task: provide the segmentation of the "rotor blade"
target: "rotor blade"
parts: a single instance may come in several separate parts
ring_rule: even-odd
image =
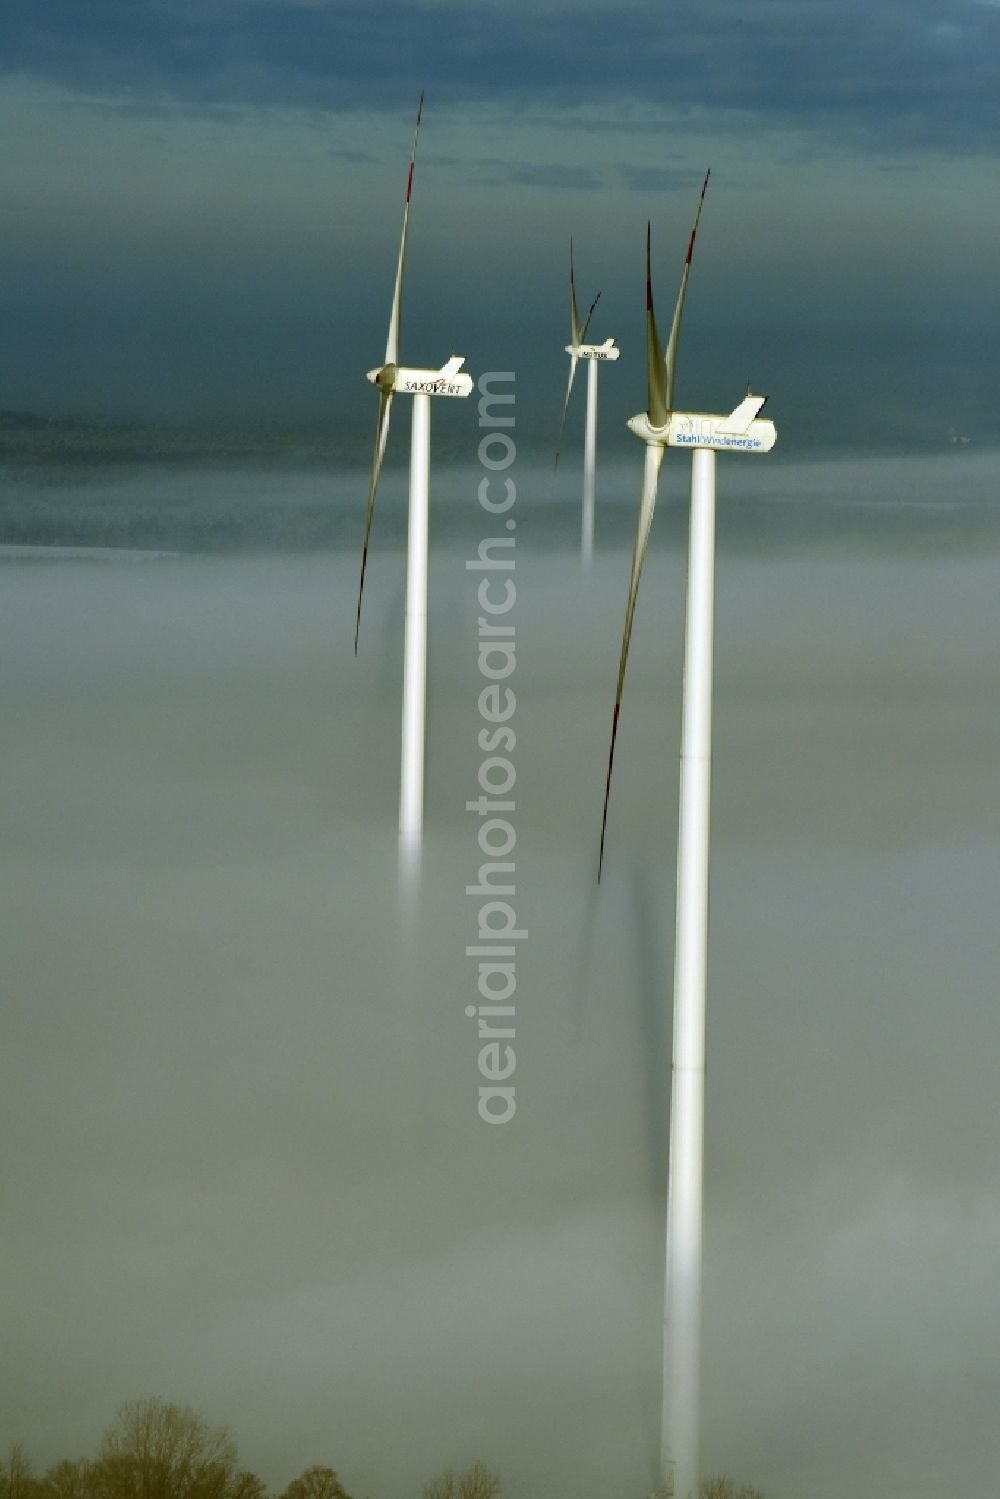
[[[656,499],[659,472],[665,449],[658,444],[647,444],[644,475],[621,649],[612,724],[601,829],[598,876],[600,882],[603,859],[612,771],[624,681],[639,585]]]
[[[578,356],[573,355],[571,360],[568,384],[560,424],[554,466],[554,471],[558,466],[565,423],[571,392],[578,363]]]
[[[380,391],[378,414],[365,525],[357,608],[354,650],[357,655],[361,607],[376,491],[387,440],[393,391]]]
[[[651,424],[658,429],[666,424],[669,410],[667,400],[664,359],[656,325],[653,299],[651,273],[651,227],[647,222],[646,261],[646,327],[647,349],[647,414]]]
[[[407,183],[399,254],[385,355],[385,364],[398,364],[398,349],[400,325],[402,287],[408,226],[408,218],[417,146],[424,96],[423,90],[419,101]]]
[[[576,296],[573,255],[573,243],[571,238],[570,247],[570,257],[571,329],[571,344],[578,345],[581,341],[581,331]]]
[[[595,309],[601,297],[601,292],[599,291],[593,300],[582,329],[579,342],[583,343],[585,342],[590,323]]]
[[[701,215],[710,174],[710,170],[705,174],[692,227],[665,357],[666,389],[666,403],[668,410],[673,410],[673,398],[675,369],[680,328],[696,236]]]

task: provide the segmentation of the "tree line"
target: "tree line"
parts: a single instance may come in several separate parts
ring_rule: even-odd
[[[22,1446],[16,1443],[0,1466],[0,1499],[351,1499],[333,1468],[323,1465],[309,1466],[274,1497],[257,1474],[241,1466],[236,1446],[226,1426],[214,1427],[193,1409],[151,1397],[123,1403],[102,1439],[96,1456],[60,1460],[38,1474]],[[446,1469],[424,1484],[421,1499],[494,1499],[501,1493],[500,1475],[478,1462],[463,1470]],[[764,1499],[760,1491],[747,1485],[738,1488],[727,1478],[713,1477],[702,1484],[702,1499]]]
[[[193,1409],[151,1397],[123,1403],[102,1439],[96,1456],[61,1460],[37,1474],[24,1448],[16,1443],[0,1466],[0,1499],[351,1499],[334,1469],[324,1465],[309,1466],[274,1497],[257,1474],[241,1466],[236,1446],[226,1426],[214,1427]],[[478,1462],[461,1472],[446,1470],[425,1484],[422,1499],[493,1499],[500,1493],[500,1477]]]

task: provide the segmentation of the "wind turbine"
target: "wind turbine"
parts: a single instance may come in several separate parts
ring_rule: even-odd
[[[362,599],[376,492],[388,435],[391,408],[395,393],[413,396],[410,460],[402,725],[400,816],[400,839],[411,847],[419,843],[423,822],[424,749],[426,706],[426,639],[430,441],[430,400],[431,396],[468,397],[474,384],[468,372],[460,372],[465,356],[453,356],[439,369],[410,368],[398,364],[402,292],[409,212],[417,146],[424,96],[421,92],[407,180],[398,262],[383,366],[368,371],[367,378],[379,389],[379,403],[363,543],[354,646],[357,655]]]
[[[638,587],[656,498],[658,474],[666,446],[692,450],[692,471],[682,725],[676,909],[673,1030],[665,1280],[660,1493],[682,1499],[699,1499],[700,1369],[704,1103],[714,589],[715,466],[716,451],[765,452],[775,445],[774,424],[757,419],[766,398],[749,394],[727,417],[673,410],[677,345],[693,250],[709,175],[705,175],[687,251],[666,354],[661,351],[653,305],[648,227],[646,258],[647,345],[647,410],[627,424],[646,444],[644,477],[619,666],[602,822],[599,873],[603,858],[612,765]]]
[[[560,426],[554,467],[558,466],[563,432],[577,366],[580,358],[588,362],[588,373],[584,457],[581,555],[586,566],[591,563],[593,550],[596,443],[597,373],[599,362],[619,360],[620,351],[612,337],[600,345],[586,344],[586,335],[601,293],[594,298],[586,319],[581,328],[576,298],[572,239],[570,245],[570,293],[571,341],[565,350],[570,356],[570,370]]]

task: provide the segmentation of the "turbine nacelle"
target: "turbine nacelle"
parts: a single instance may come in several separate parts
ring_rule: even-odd
[[[597,361],[618,360],[621,352],[615,343],[614,338],[608,338],[603,344],[598,345],[579,343],[565,346],[565,351],[574,358]]]
[[[439,369],[420,369],[389,364],[367,371],[367,379],[383,391],[399,394],[423,394],[464,398],[471,394],[473,387],[472,377],[461,369],[465,356],[453,356]]]
[[[743,430],[735,432],[727,426],[727,418],[707,413],[672,413],[668,424],[667,445],[673,447],[710,449],[715,451],[766,452],[772,449],[777,439],[776,428],[771,420],[753,420]]]
[[[681,412],[671,412],[664,426],[654,426],[646,412],[636,416],[627,423],[629,430],[648,445],[657,447],[706,448],[718,451],[767,452],[775,445],[777,434],[772,421],[756,419],[767,398],[749,394],[729,415]]]

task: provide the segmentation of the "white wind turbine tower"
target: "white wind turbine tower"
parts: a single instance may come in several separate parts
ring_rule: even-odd
[[[596,443],[597,379],[599,362],[619,360],[620,351],[612,337],[600,345],[586,344],[587,332],[601,293],[594,298],[585,321],[581,328],[576,298],[572,239],[570,245],[570,291],[571,343],[565,347],[570,357],[570,370],[560,426],[555,463],[558,467],[563,432],[577,365],[580,359],[587,361],[588,367],[585,437],[581,549],[585,566],[590,564],[593,552]]]
[[[657,333],[652,296],[649,229],[647,233],[647,410],[627,424],[646,444],[645,470],[619,666],[601,831],[600,862],[603,856],[614,749],[638,586],[656,499],[658,474],[666,446],[692,450],[692,467],[678,837],[672,1067],[664,1320],[660,1493],[682,1499],[700,1499],[700,1363],[704,1101],[714,587],[715,451],[765,452],[775,445],[774,424],[756,419],[765,398],[749,394],[728,417],[673,410],[674,380],[678,338],[694,244],[708,180],[706,173],[689,242],[665,357]]]
[[[365,526],[354,643],[357,654],[362,599],[376,490],[385,451],[393,396],[399,392],[413,397],[411,432],[401,760],[400,836],[404,846],[418,846],[423,823],[424,750],[426,693],[426,640],[430,442],[430,400],[431,396],[468,397],[474,384],[468,373],[460,372],[464,356],[453,356],[439,369],[423,369],[400,366],[398,360],[402,292],[409,211],[417,146],[424,96],[421,92],[408,175],[398,262],[383,366],[368,371],[367,378],[379,389],[379,404]]]

